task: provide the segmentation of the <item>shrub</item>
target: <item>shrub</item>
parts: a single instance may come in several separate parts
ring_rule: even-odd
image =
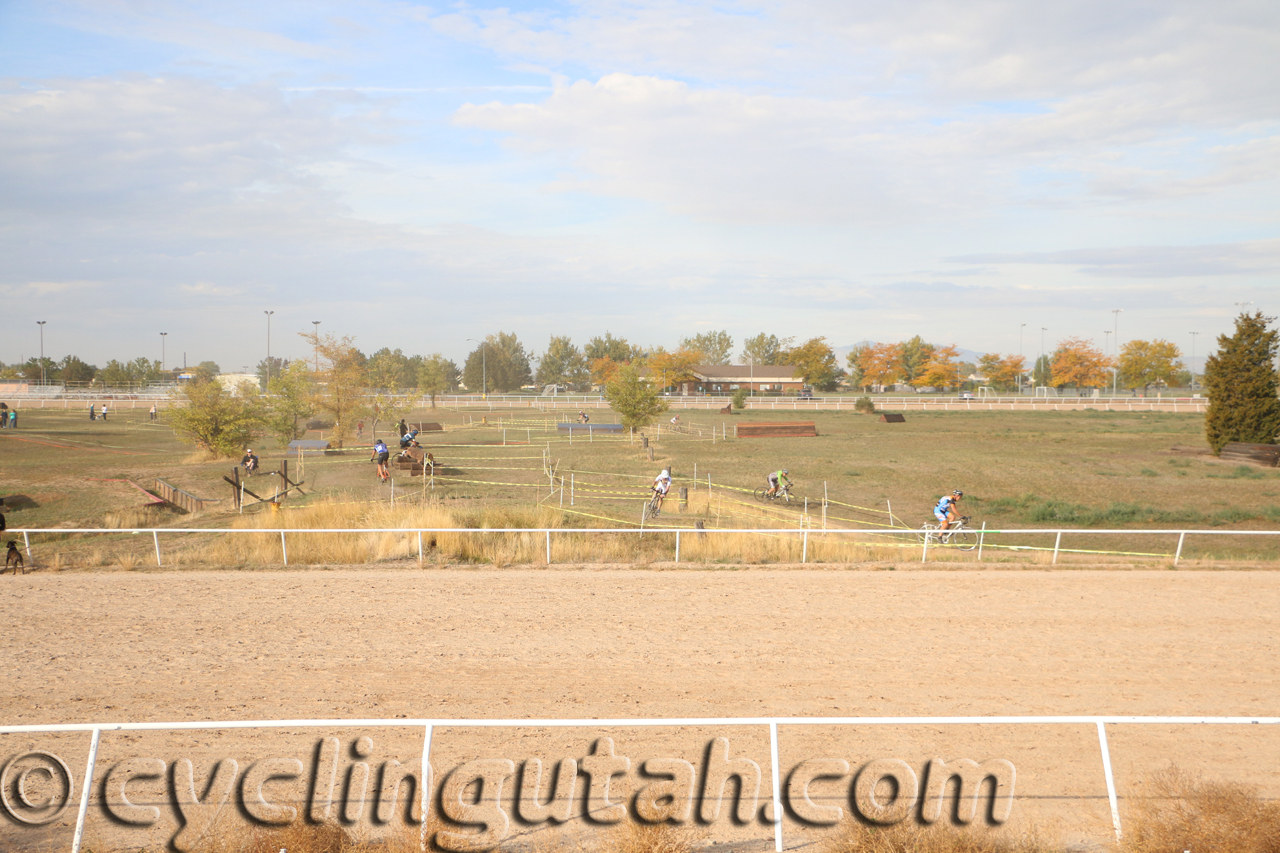
[[[733,408],[741,410],[746,408],[746,403],[747,393],[746,389],[739,389],[733,393],[732,400]]]
[[[855,411],[866,414],[874,414],[876,410],[874,403],[869,396],[864,396],[857,399],[855,403]]]

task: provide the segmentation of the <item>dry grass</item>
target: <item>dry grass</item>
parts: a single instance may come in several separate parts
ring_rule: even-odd
[[[1181,853],[1188,850],[1198,853],[1280,853],[1280,805],[1260,798],[1256,789],[1241,784],[1207,781],[1172,766],[1156,774],[1148,783],[1132,815],[1125,823],[1123,840],[1118,846],[1119,853]]]
[[[604,841],[603,848],[614,853],[693,853],[702,846],[703,835],[693,828],[667,824],[650,824],[626,822],[610,833]]]
[[[1007,833],[997,833],[981,828],[961,828],[945,825],[923,827],[907,821],[890,826],[869,826],[853,820],[846,820],[816,845],[820,853],[1059,853],[1063,848],[1049,844],[1034,835],[1012,836]]]

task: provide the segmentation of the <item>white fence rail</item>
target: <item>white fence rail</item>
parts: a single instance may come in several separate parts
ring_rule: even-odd
[[[546,543],[546,564],[552,565],[552,536],[612,534],[674,536],[675,562],[680,563],[681,535],[737,534],[796,537],[802,545],[801,562],[807,563],[809,538],[863,536],[896,539],[921,537],[921,562],[927,562],[930,550],[956,550],[955,546],[937,541],[937,531],[928,538],[922,530],[906,528],[790,528],[774,529],[742,528],[642,527],[620,528],[135,528],[12,528],[4,535],[11,536],[21,532],[29,562],[31,558],[31,535],[89,535],[152,534],[157,566],[163,566],[160,535],[279,535],[282,563],[288,565],[287,536],[323,534],[391,534],[416,535],[419,561],[424,557],[423,534],[544,534]],[[1132,529],[1043,528],[966,529],[977,536],[977,560],[981,559],[984,547],[1010,547],[1005,543],[988,543],[988,537],[996,536],[1054,535],[1053,565],[1062,553],[1071,553],[1071,549],[1062,547],[1063,536],[1178,536],[1174,554],[1138,554],[1134,556],[1172,557],[1175,565],[1180,561],[1187,538],[1193,536],[1224,536],[1271,537],[1280,536],[1280,530]],[[1028,550],[1032,546],[1017,546]]]
[[[75,732],[91,732],[91,736],[71,853],[79,853],[93,782],[99,742],[102,732],[129,731],[180,731],[230,729],[421,727],[424,731],[421,770],[423,784],[419,786],[423,852],[430,804],[429,763],[433,730],[437,727],[464,728],[583,728],[760,726],[769,728],[772,789],[772,821],[776,853],[784,850],[778,740],[778,726],[994,725],[1096,725],[1103,774],[1114,830],[1118,841],[1123,835],[1106,729],[1107,725],[1280,725],[1280,717],[1236,717],[1068,715],[1064,716],[856,717],[801,717],[560,719],[416,719],[301,720],[68,724],[0,726],[0,734]]]

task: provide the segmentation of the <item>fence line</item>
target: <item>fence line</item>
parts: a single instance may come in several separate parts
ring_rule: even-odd
[[[915,725],[1096,725],[1104,779],[1116,838],[1122,837],[1117,795],[1105,727],[1109,725],[1144,724],[1177,725],[1280,725],[1280,717],[1229,717],[1092,715],[1054,715],[1044,716],[790,717],[696,718],[544,719],[335,719],[72,724],[0,725],[0,734],[67,732],[92,732],[71,852],[79,853],[101,733],[116,731],[182,731],[223,729],[423,727],[424,733],[421,773],[421,851],[426,851],[426,830],[429,814],[429,759],[433,730],[438,727],[471,728],[561,728],[767,726],[770,740],[772,791],[772,816],[776,853],[783,853],[782,812],[778,751],[778,726]]]
[[[873,529],[863,528],[831,528],[819,530],[807,527],[778,529],[746,528],[640,527],[583,528],[238,528],[14,528],[7,535],[22,534],[27,557],[31,560],[31,534],[65,535],[70,534],[135,534],[152,533],[157,565],[162,566],[160,534],[279,534],[283,563],[288,566],[286,534],[417,534],[420,559],[422,554],[421,538],[424,533],[483,534],[545,534],[547,565],[551,564],[551,534],[673,534],[675,538],[676,562],[680,562],[680,534],[750,534],[766,536],[788,535],[801,537],[803,547],[801,563],[807,563],[808,535],[894,537],[921,536],[921,562],[927,562],[929,549],[956,550],[956,545],[937,541],[938,530],[930,537],[924,536],[925,531],[912,528]],[[1177,536],[1177,550],[1172,554],[1084,551],[1080,553],[1109,553],[1166,558],[1172,557],[1176,566],[1181,559],[1187,536],[1280,536],[1280,530],[1131,529],[1041,528],[1022,528],[1000,529],[985,528],[975,532],[986,548],[1034,549],[1034,546],[1014,546],[989,542],[986,538],[992,535],[1017,535],[1056,534],[1052,562],[1056,564],[1060,551],[1070,553],[1072,549],[1060,548],[1063,534],[1088,535]]]

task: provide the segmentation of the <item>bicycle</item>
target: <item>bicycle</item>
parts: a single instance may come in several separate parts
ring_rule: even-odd
[[[649,519],[657,517],[660,513],[661,505],[663,498],[662,492],[656,488],[652,488],[653,495],[645,506],[644,518]]]
[[[756,490],[754,494],[757,500],[763,502],[774,500],[781,500],[789,503],[793,498],[790,492],[792,484],[788,483],[779,487],[776,492],[771,494],[769,488],[761,488]]]
[[[946,530],[942,531],[939,524],[930,522],[925,523],[918,532],[918,539],[923,544],[947,546],[953,546],[963,551],[973,551],[978,545],[978,532],[968,526],[970,520],[970,516],[960,516],[957,522]]]

